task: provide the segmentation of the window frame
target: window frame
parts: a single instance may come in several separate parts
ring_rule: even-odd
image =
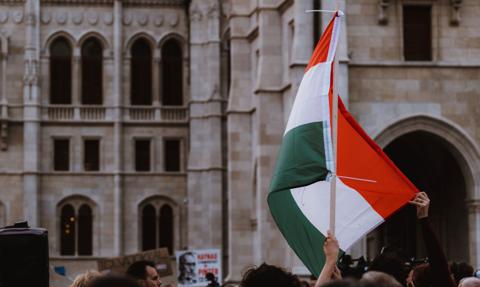
[[[398,51],[399,57],[403,63],[408,65],[414,63],[412,64],[420,63],[423,65],[427,65],[436,63],[439,59],[439,12],[440,14],[438,4],[435,0],[405,0],[401,1],[397,1],[396,6],[398,12],[399,10],[399,28],[400,46]],[[405,32],[403,18],[404,20],[403,9],[404,6],[427,6],[431,7],[431,60],[428,61],[424,60],[405,60],[405,55],[404,36]]]
[[[154,147],[155,143],[153,137],[143,136],[136,136],[132,138],[133,142],[132,149],[133,158],[132,163],[132,170],[137,173],[150,173],[155,171],[155,164]],[[137,141],[144,141],[142,140],[148,141],[150,142],[149,147],[149,153],[150,151],[149,158],[149,169],[147,170],[137,170],[137,154],[136,145]]]
[[[90,36],[83,40],[79,48],[80,52],[79,75],[78,74],[79,80],[79,101],[81,105],[90,106],[101,106],[105,104],[105,66],[104,68],[105,60],[104,56],[105,50],[104,44],[97,36]],[[101,57],[100,62],[100,69],[101,67],[100,76],[100,80],[101,84],[100,91],[100,103],[91,104],[83,102],[84,98],[83,96],[84,90],[83,81],[84,57],[83,52],[84,46],[90,41],[96,41],[99,46],[100,46],[101,50],[100,57]]]
[[[81,150],[82,150],[81,154],[82,160],[82,170],[85,172],[91,173],[100,172],[103,170],[103,141],[101,137],[93,136],[85,136],[83,137],[82,138],[82,145]],[[88,170],[85,168],[85,164],[86,150],[85,145],[86,141],[92,141],[94,140],[98,141],[98,170]]]
[[[91,258],[96,256],[98,252],[97,247],[98,249],[99,244],[98,243],[100,231],[99,229],[99,225],[96,219],[97,217],[97,206],[94,201],[87,197],[83,196],[71,196],[62,200],[57,206],[57,219],[56,217],[58,231],[56,236],[58,244],[56,248],[58,255],[63,258]],[[62,243],[61,238],[62,226],[61,213],[64,206],[70,205],[74,208],[75,224],[75,229],[76,231],[75,238],[74,255],[62,255]],[[79,249],[78,243],[79,233],[78,222],[79,214],[79,210],[83,205],[87,205],[91,211],[91,221],[92,231],[91,238],[92,242],[91,251],[92,255],[79,255],[78,249]]]
[[[171,173],[179,173],[183,171],[183,166],[184,168],[183,161],[183,155],[184,151],[183,146],[183,138],[179,137],[164,137],[162,141],[162,145],[163,149],[162,153],[163,157],[163,166],[162,168],[164,172]],[[167,170],[166,149],[166,142],[169,141],[175,141],[173,140],[178,141],[179,147],[179,160],[178,165],[179,163],[179,169],[175,171],[171,171]]]
[[[72,152],[73,151],[72,138],[68,136],[53,136],[52,139],[52,145],[51,164],[52,162],[51,170],[54,172],[60,173],[65,172],[71,172],[73,171],[73,167]],[[57,170],[55,167],[55,153],[56,155],[55,148],[55,141],[59,141],[57,140],[67,140],[68,142],[68,169],[66,170]]]

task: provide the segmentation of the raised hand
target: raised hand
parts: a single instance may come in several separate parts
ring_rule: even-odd
[[[339,244],[337,240],[333,234],[329,231],[327,231],[327,237],[324,243],[324,244],[323,248],[326,259],[327,262],[331,262],[335,263],[337,260],[339,252]]]
[[[419,192],[412,201],[409,201],[409,203],[416,206],[417,212],[417,218],[421,219],[422,218],[428,217],[428,211],[430,203],[430,200],[428,196],[425,192]]]

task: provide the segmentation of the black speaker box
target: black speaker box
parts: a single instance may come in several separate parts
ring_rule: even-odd
[[[34,228],[29,228],[27,222],[17,223],[17,224],[0,229],[0,287],[49,287],[49,265],[48,242],[48,234],[46,229]]]

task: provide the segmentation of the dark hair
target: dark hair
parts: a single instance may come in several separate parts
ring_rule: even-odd
[[[368,269],[370,271],[379,271],[388,274],[392,276],[399,282],[405,282],[407,273],[405,270],[405,261],[403,260],[397,255],[393,252],[386,252],[379,255],[373,260]]]
[[[206,274],[205,277],[207,281],[211,282],[215,281],[215,276],[214,274],[209,272],[209,273]]]
[[[246,271],[243,276],[242,280],[240,284],[241,287],[263,287],[267,286],[284,287],[301,287],[301,283],[297,277],[291,273],[287,272],[283,269],[275,266],[264,263],[255,269],[254,267]]]
[[[141,279],[145,280],[147,277],[146,269],[148,265],[149,266],[155,268],[155,264],[153,262],[149,261],[141,260],[143,261],[138,261],[131,264],[127,270],[126,274],[131,277],[137,279]]]
[[[428,263],[424,263],[417,266],[413,269],[412,279],[415,286],[416,287],[428,287],[432,284],[429,283],[431,282],[430,277],[431,271],[430,267]]]
[[[115,275],[106,275],[104,276],[100,276],[94,279],[87,287],[139,287],[138,283],[135,281],[125,276]]]
[[[473,276],[474,270],[474,268],[469,264],[465,262],[458,263],[454,262],[450,265],[451,274],[452,273],[457,284],[464,278]]]

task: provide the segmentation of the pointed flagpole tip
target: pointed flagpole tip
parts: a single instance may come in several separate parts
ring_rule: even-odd
[[[340,17],[345,15],[343,11],[339,10],[325,10],[321,9],[323,10],[306,10],[305,13],[312,13],[316,12],[321,13],[337,13],[338,11],[338,14],[336,15]]]

